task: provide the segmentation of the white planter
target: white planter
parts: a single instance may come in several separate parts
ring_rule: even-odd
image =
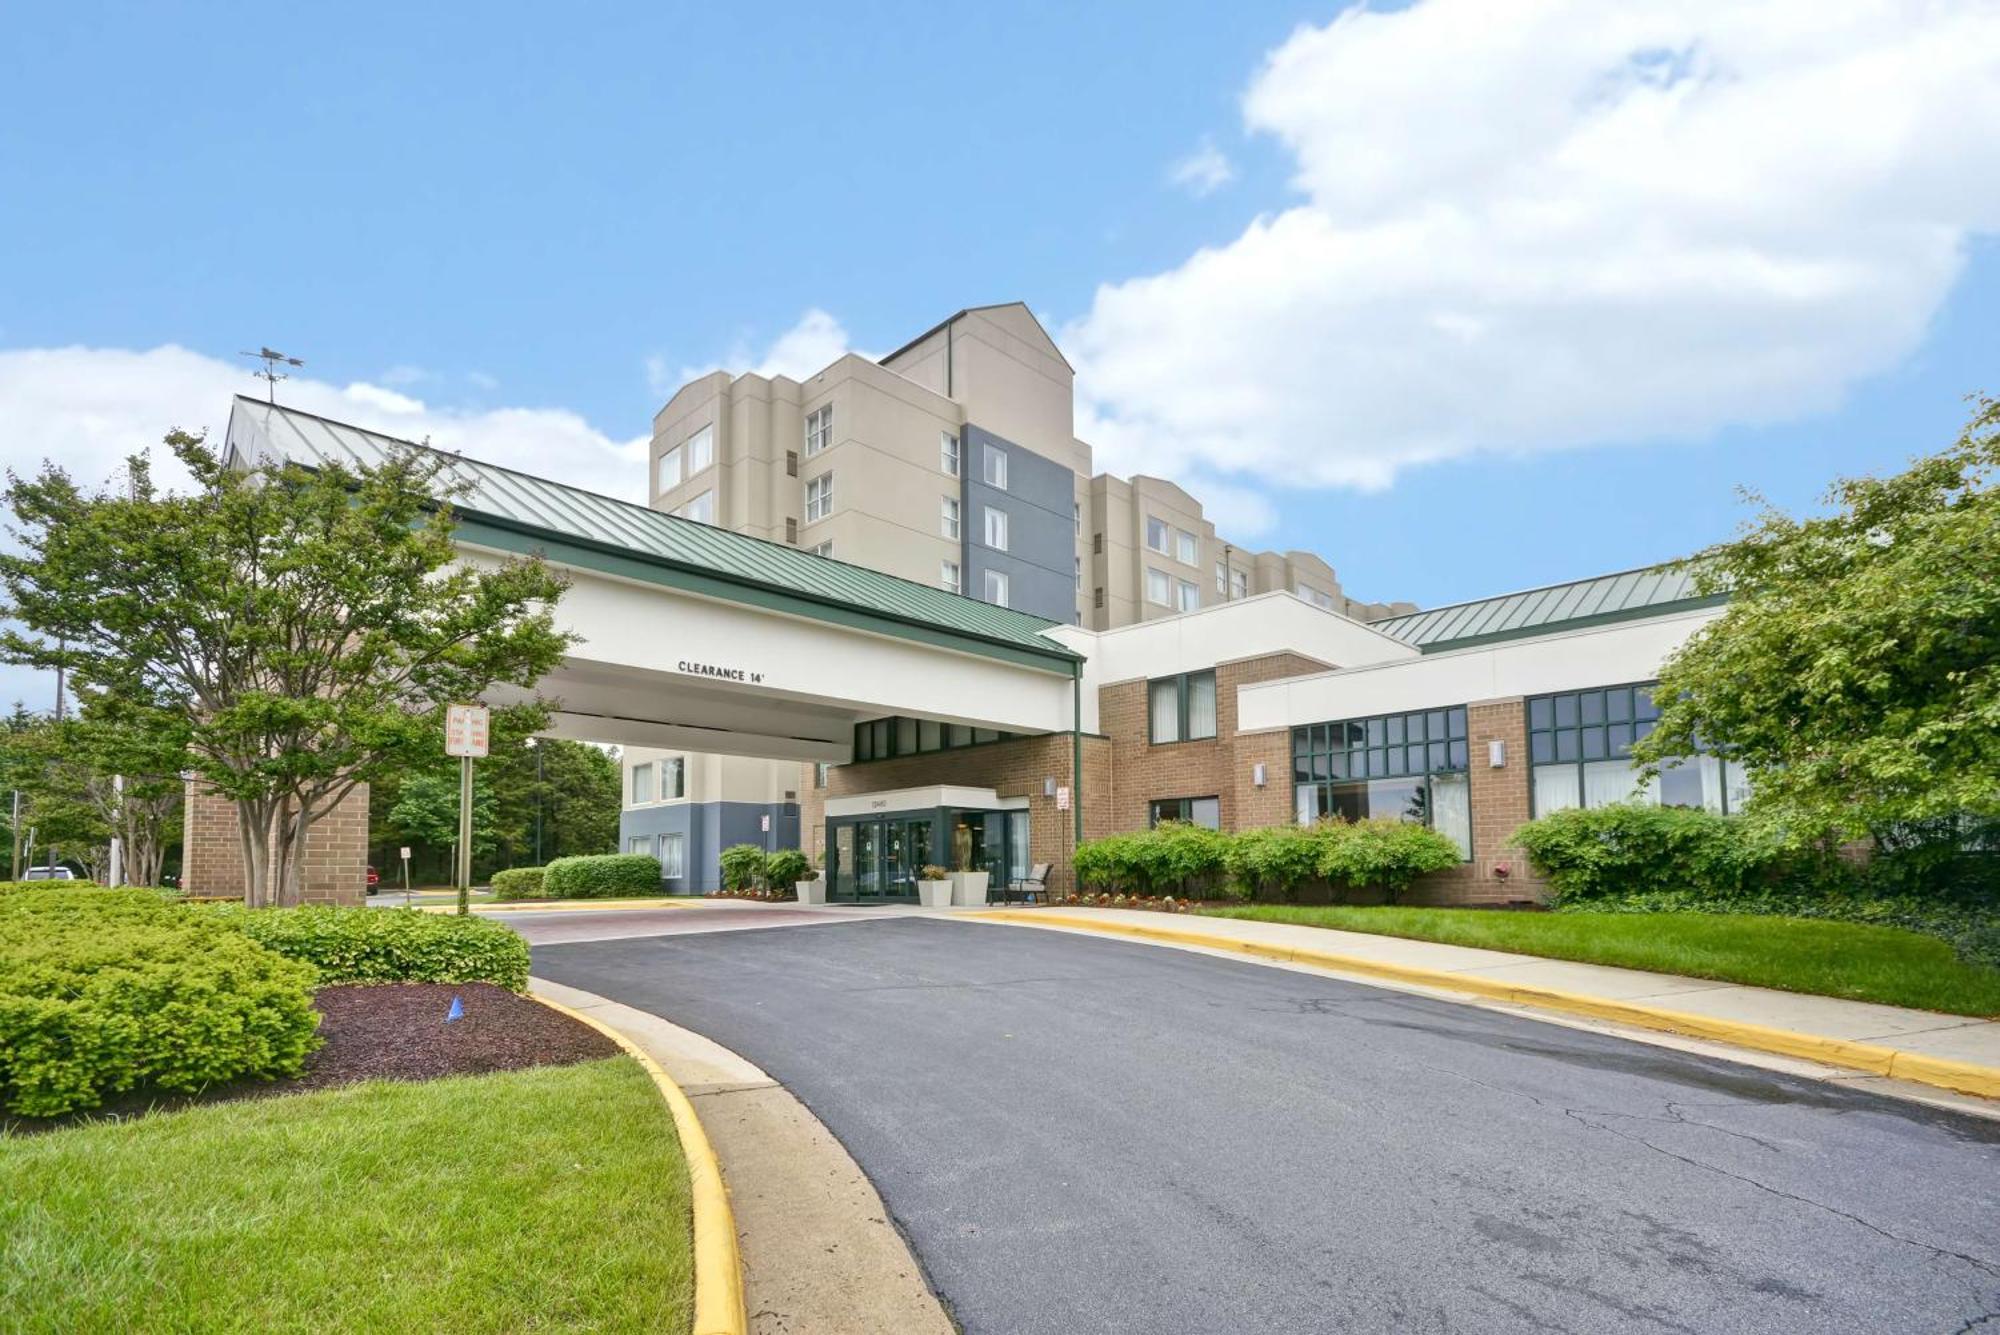
[[[920,905],[925,908],[938,908],[952,906],[954,889],[952,880],[927,881],[918,881]]]
[[[952,873],[952,903],[957,906],[982,906],[988,902],[990,873],[983,871],[963,871]]]
[[[826,903],[826,881],[824,877],[808,881],[804,880],[795,882],[797,902],[802,905],[822,905]]]

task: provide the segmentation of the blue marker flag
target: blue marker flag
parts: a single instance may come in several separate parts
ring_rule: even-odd
[[[446,1024],[461,1019],[464,1013],[464,1009],[461,997],[455,995],[446,1017]]]

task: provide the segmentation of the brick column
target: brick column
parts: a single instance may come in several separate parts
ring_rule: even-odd
[[[303,902],[358,904],[365,901],[369,788],[362,784],[314,825],[308,836],[301,891]],[[189,781],[186,794],[181,885],[187,894],[241,897],[245,891],[245,873],[235,804],[197,781]]]
[[[1469,865],[1424,878],[1411,890],[1410,902],[1440,904],[1491,904],[1546,899],[1547,886],[1535,876],[1522,850],[1507,843],[1510,834],[1531,817],[1531,784],[1524,699],[1517,697],[1472,703],[1468,707],[1469,776],[1474,858]],[[1499,769],[1490,765],[1490,742],[1502,742],[1505,762]],[[1496,875],[1496,868],[1505,864],[1509,873],[1504,880]]]

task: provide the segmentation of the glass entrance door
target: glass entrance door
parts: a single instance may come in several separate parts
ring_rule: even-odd
[[[922,868],[934,861],[932,815],[864,819],[838,824],[831,829],[830,898],[843,902],[915,901]]]
[[[870,821],[854,825],[854,858],[853,897],[858,902],[878,901],[884,897],[885,876],[882,821]]]

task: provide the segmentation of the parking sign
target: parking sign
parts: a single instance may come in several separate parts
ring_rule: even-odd
[[[479,758],[488,755],[489,709],[479,705],[450,705],[447,710],[445,748],[447,756]]]

